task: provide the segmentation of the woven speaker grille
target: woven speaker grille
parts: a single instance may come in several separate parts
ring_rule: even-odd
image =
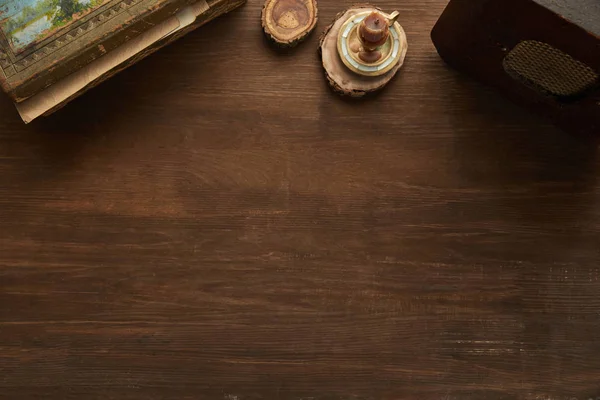
[[[522,41],[505,57],[503,64],[505,69],[513,78],[523,81],[537,89],[558,97],[571,97],[580,95],[599,83],[599,76],[592,68],[548,44],[536,41]]]

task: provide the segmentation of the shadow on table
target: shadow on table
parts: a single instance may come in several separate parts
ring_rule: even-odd
[[[9,99],[5,98],[7,120],[3,121],[10,129],[18,132],[19,140],[36,153],[36,157],[44,166],[45,174],[59,173],[74,168],[85,155],[85,149],[106,140],[120,140],[140,134],[140,127],[164,123],[168,119],[176,120],[179,115],[166,114],[176,108],[166,102],[191,88],[201,88],[229,71],[216,67],[216,62],[203,63],[200,68],[197,63],[199,48],[202,54],[215,54],[226,40],[235,41],[235,27],[242,25],[235,22],[240,17],[237,10],[218,18],[221,23],[210,23],[170,44],[85,93],[48,117],[40,117],[28,125],[22,123]],[[210,40],[219,36],[223,41]]]
[[[539,234],[555,234],[562,229],[564,234],[564,245],[571,243],[574,247],[585,224],[595,221],[593,212],[597,209],[598,167],[598,144],[595,139],[572,136],[556,128],[549,123],[506,100],[492,90],[465,79],[457,80],[460,89],[469,90],[469,96],[462,96],[454,111],[447,113],[454,128],[454,143],[453,156],[458,169],[457,173],[464,185],[489,193],[489,197],[501,213],[496,218],[507,223],[510,230],[530,230]]]
[[[556,128],[548,122],[501,97],[491,89],[485,88],[473,82],[460,81],[460,85],[469,91],[470,96],[463,96],[459,109],[449,115],[455,128],[455,154],[461,162],[461,172],[467,179],[480,180],[492,179],[497,183],[502,182],[511,184],[560,182],[586,186],[595,184],[596,179],[595,172],[597,166],[598,144],[595,138],[575,137]]]

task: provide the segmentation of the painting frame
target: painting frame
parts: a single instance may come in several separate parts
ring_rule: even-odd
[[[78,28],[96,17],[110,7],[123,2],[123,0],[111,0],[103,4],[90,12],[81,18],[77,19],[62,27],[44,39],[34,42],[18,51],[14,50],[4,29],[0,25],[0,47],[9,55],[11,62],[17,62],[22,59],[43,48],[69,32],[76,33]]]
[[[52,1],[44,0],[37,0],[32,3],[27,4],[22,0],[13,0],[12,3],[22,4],[19,12],[0,21],[0,30],[2,33],[3,45],[7,44],[12,51],[11,53],[16,56],[36,47],[44,42],[51,41],[55,35],[60,36],[63,32],[71,30],[81,24],[98,13],[112,1],[100,0],[82,0],[86,2],[76,0],[71,5],[77,9],[71,9],[69,16],[61,15],[61,9],[63,0],[56,0]],[[48,27],[40,29],[38,33],[31,34],[37,36],[19,46],[15,41],[10,39],[11,35],[7,28],[12,22],[13,26],[12,29],[21,32],[29,28],[43,17],[46,17]],[[15,25],[15,21],[25,19],[25,10],[28,10],[30,16],[28,20],[21,22],[21,26]],[[9,8],[10,1],[5,1],[2,6]],[[44,5],[49,8],[40,10],[36,8]],[[50,20],[47,15],[53,14]],[[113,4],[119,0],[112,0]],[[83,12],[81,16],[76,15]],[[96,2],[101,4],[92,4]],[[54,10],[50,7],[54,6]],[[53,24],[57,26],[52,27]]]
[[[13,51],[4,33],[0,31],[0,86],[16,103],[26,99],[108,52],[174,14],[180,9],[195,2],[197,0],[111,0],[74,22],[55,32],[50,36],[19,53]]]

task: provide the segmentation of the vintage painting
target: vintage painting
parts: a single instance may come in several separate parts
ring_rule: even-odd
[[[13,50],[18,52],[46,38],[61,28],[66,26],[88,14],[109,0],[0,0],[0,28]]]

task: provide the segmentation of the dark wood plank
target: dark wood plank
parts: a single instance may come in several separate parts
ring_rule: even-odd
[[[430,41],[428,33],[445,5],[443,0],[407,1],[398,5],[410,45],[406,66],[384,92],[373,100],[355,103],[339,99],[327,88],[316,53],[317,33],[289,54],[279,55],[266,42],[259,24],[261,2],[251,0],[245,7],[193,33],[110,80],[51,117],[24,127],[7,99],[0,99],[0,399],[397,399],[586,400],[600,395],[600,185],[595,146],[564,134],[444,66]],[[320,0],[319,32],[348,3]],[[395,3],[383,0],[379,5],[391,11]]]

